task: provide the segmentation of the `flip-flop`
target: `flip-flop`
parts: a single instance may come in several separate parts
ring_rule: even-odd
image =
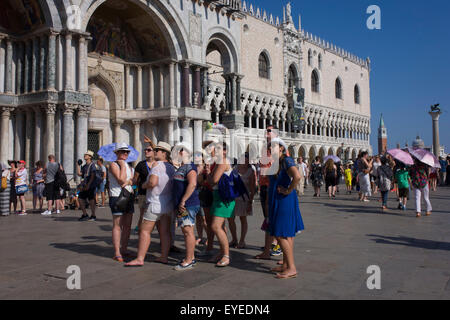
[[[134,268],[143,267],[143,263],[142,265],[138,264],[134,265],[126,264],[123,266],[129,268]]]
[[[296,278],[297,276],[297,274],[290,275],[288,276],[284,276],[278,273],[277,273],[275,277],[277,279],[287,279]]]
[[[124,262],[123,257],[121,256],[115,256],[114,258],[113,256],[113,260],[120,262]]]
[[[270,272],[273,272],[277,274],[279,274],[279,273],[284,271],[283,269],[279,267],[277,267],[269,269],[272,271]]]
[[[254,257],[254,259],[259,260],[267,260],[267,261],[271,260],[270,256],[269,258],[264,258],[260,257],[263,255],[258,255]]]
[[[230,257],[226,255],[224,255],[221,260],[224,258],[227,258],[228,260],[228,262],[220,262],[222,261],[217,262],[216,267],[225,267],[229,265],[231,260],[230,261]]]

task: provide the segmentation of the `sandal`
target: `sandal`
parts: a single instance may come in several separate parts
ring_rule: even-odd
[[[229,265],[230,263],[230,257],[227,255],[223,255],[222,259],[215,265],[217,266],[215,267],[225,267]],[[224,258],[228,259],[228,261],[227,262],[223,262],[222,260]]]
[[[416,215],[417,218],[420,218],[421,216],[420,212],[419,214],[418,212]]]
[[[115,256],[114,258],[113,256],[113,260],[120,262],[124,262],[123,257],[121,256]]]
[[[208,260],[208,262],[213,263],[217,263],[224,257],[220,254],[218,255],[217,255],[214,257]]]
[[[297,272],[296,274],[288,275],[284,275],[280,273],[277,273],[275,277],[277,279],[285,279],[296,278],[297,276]]]

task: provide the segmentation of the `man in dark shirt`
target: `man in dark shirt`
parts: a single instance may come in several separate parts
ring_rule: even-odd
[[[81,191],[79,194],[80,206],[83,214],[79,221],[83,221],[87,220],[92,221],[96,221],[95,208],[96,210],[95,198],[96,184],[95,186],[96,174],[97,167],[93,161],[94,153],[91,151],[87,151],[84,156],[86,164],[81,167],[77,164],[77,175],[83,178],[81,185]],[[87,213],[86,206],[86,201],[88,201],[91,208],[92,213],[90,219]]]
[[[152,166],[154,162],[154,153],[153,148],[150,143],[144,151],[146,159],[138,163],[135,169],[135,172],[133,180],[134,184],[136,184],[138,188],[138,203],[140,211],[140,217],[138,225],[134,231],[138,232],[140,226],[143,218],[144,213],[147,208],[146,199],[146,191],[148,190],[142,188],[142,186],[146,181],[151,171]]]

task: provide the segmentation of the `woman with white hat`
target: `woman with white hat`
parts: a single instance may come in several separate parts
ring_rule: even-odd
[[[0,189],[0,214],[3,216],[8,216],[10,213],[10,190],[11,186],[10,181],[10,177],[9,166],[3,163],[0,163],[1,182]]]
[[[150,175],[142,186],[147,192],[147,201],[148,205],[147,210],[144,214],[142,223],[139,229],[139,241],[138,254],[136,259],[126,264],[127,267],[139,267],[144,265],[145,257],[151,242],[151,234],[156,224],[159,222],[159,229],[161,245],[161,256],[155,261],[160,263],[167,264],[170,245],[170,232],[171,220],[174,207],[173,194],[173,177],[175,173],[174,165],[172,165],[170,156],[171,152],[171,147],[168,143],[160,142],[154,149],[155,155],[155,162],[152,167]]]
[[[108,173],[110,198],[109,203],[113,217],[113,222],[112,239],[115,253],[113,259],[120,262],[124,261],[123,256],[128,256],[127,248],[131,230],[132,216],[134,212],[134,200],[131,195],[125,210],[121,210],[116,207],[123,188],[132,195],[133,176],[131,168],[126,161],[131,150],[128,147],[128,145],[122,143],[117,145],[114,151],[118,159],[110,164],[110,169]]]

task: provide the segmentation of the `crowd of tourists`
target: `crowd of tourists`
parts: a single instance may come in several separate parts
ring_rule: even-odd
[[[43,216],[50,216],[68,208],[83,211],[79,221],[96,221],[96,207],[104,207],[108,197],[112,218],[112,240],[114,252],[113,259],[129,267],[143,267],[152,239],[152,232],[156,228],[160,236],[161,252],[155,261],[167,265],[170,252],[182,252],[174,245],[176,228],[181,228],[185,243],[185,257],[175,266],[175,270],[191,270],[197,263],[197,256],[204,256],[217,267],[227,267],[231,262],[230,248],[243,249],[247,247],[248,217],[253,215],[255,197],[259,194],[263,214],[261,230],[265,232],[265,245],[255,259],[270,260],[272,256],[282,255],[283,259],[272,270],[278,279],[295,278],[297,274],[294,259],[294,238],[304,227],[299,206],[299,197],[303,196],[305,188],[311,185],[314,190],[314,197],[320,198],[323,185],[330,200],[345,192],[338,187],[345,182],[347,196],[357,191],[359,202],[370,202],[369,197],[380,192],[383,211],[387,210],[387,200],[390,192],[395,192],[398,200],[398,209],[405,210],[412,189],[416,200],[416,216],[421,217],[421,196],[426,201],[426,215],[430,215],[432,210],[428,193],[439,184],[449,184],[450,157],[440,159],[440,168],[428,165],[416,158],[408,165],[389,154],[371,157],[367,152],[361,152],[355,161],[345,161],[333,156],[315,158],[308,165],[301,156],[296,161],[290,157],[287,145],[277,136],[273,126],[266,130],[266,144],[265,153],[257,164],[251,162],[248,151],[239,159],[229,159],[227,144],[217,140],[205,141],[201,152],[193,152],[190,145],[182,142],[174,146],[162,141],[156,145],[147,138],[143,159],[134,168],[129,160],[131,146],[121,143],[114,144],[114,161],[105,162],[101,157],[95,162],[93,152],[88,150],[76,165],[77,187],[72,191],[62,165],[56,161],[54,155],[49,155],[45,166],[41,161],[37,161],[30,177],[24,161],[10,161],[6,164],[0,164],[2,183],[0,191],[0,213],[5,216],[13,213],[27,215],[25,196],[28,191],[33,193],[33,210],[39,210]],[[134,211],[137,204],[139,218],[135,231],[139,236],[137,256],[128,250]],[[216,237],[219,244],[219,253],[214,255],[214,241]],[[194,251],[197,245],[203,245],[204,250],[199,253]],[[44,198],[48,202],[44,212]],[[240,232],[238,237],[238,221],[240,226]],[[230,242],[227,226],[231,235]]]

